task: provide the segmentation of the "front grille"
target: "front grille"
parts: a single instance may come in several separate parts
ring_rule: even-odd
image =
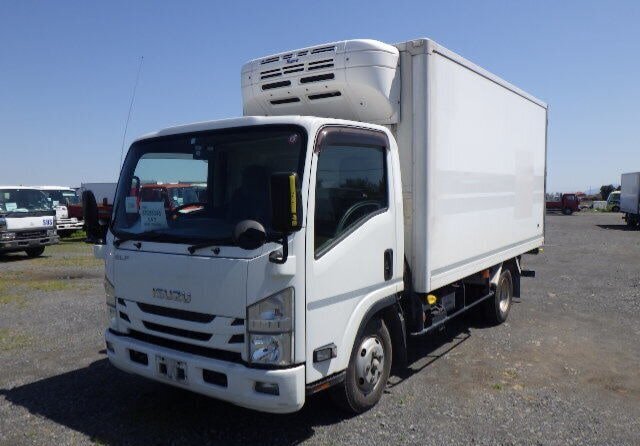
[[[201,341],[208,341],[212,336],[212,334],[188,330],[167,326],[146,321],[143,322],[144,327],[150,330],[172,335],[191,339]]]
[[[194,322],[205,323],[210,323],[215,319],[215,315],[195,312],[185,310],[175,309],[143,303],[137,303],[138,306],[143,312],[160,316]]]
[[[182,352],[224,361],[238,363],[244,363],[239,352],[228,351],[205,347],[168,339],[144,333],[135,330],[131,330],[127,336],[140,341],[158,346]]]
[[[46,230],[41,230],[37,231],[30,231],[16,232],[15,240],[22,240],[29,239],[46,237],[48,235],[47,234]]]

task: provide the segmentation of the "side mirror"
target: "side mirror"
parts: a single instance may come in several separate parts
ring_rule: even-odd
[[[301,229],[302,223],[301,201],[300,199],[298,174],[290,172],[288,173],[275,173],[271,175],[270,182],[270,194],[272,218],[271,224],[274,231],[287,235]]]
[[[104,244],[104,241],[101,236],[102,234],[102,229],[99,221],[98,212],[98,208],[95,196],[92,191],[84,191],[82,194],[83,220],[84,219],[87,236],[86,241],[87,243],[100,244]]]
[[[266,232],[264,226],[258,222],[253,220],[245,220],[238,222],[234,229],[234,238],[240,248],[248,250],[253,250],[262,246],[266,241]]]

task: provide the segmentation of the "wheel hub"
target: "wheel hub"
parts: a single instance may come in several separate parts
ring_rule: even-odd
[[[369,337],[364,339],[360,346],[356,362],[356,378],[358,387],[366,394],[372,391],[379,382],[383,372],[384,366],[384,351],[381,341],[376,337]]]
[[[505,313],[508,309],[510,304],[511,296],[511,282],[508,278],[504,278],[500,281],[500,285],[497,290],[499,302],[499,308],[502,313]]]

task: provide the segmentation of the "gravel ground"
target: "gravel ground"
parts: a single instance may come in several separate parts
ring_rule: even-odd
[[[640,232],[626,230],[618,214],[583,213],[571,216],[548,215],[547,242],[543,255],[527,257],[525,266],[538,272],[536,279],[523,279],[523,296],[513,307],[508,322],[498,327],[484,327],[469,315],[449,325],[445,333],[413,343],[411,365],[402,376],[393,376],[380,405],[364,415],[348,418],[334,408],[325,395],[314,396],[300,413],[283,416],[256,413],[116,371],[105,358],[101,335],[103,319],[102,269],[86,245],[72,241],[46,250],[45,257],[32,260],[18,254],[0,258],[0,444],[106,444],[110,445],[245,444],[443,444],[640,445]]]

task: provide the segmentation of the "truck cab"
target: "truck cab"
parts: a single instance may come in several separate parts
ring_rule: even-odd
[[[554,211],[561,211],[565,215],[570,215],[574,212],[580,212],[580,206],[579,208],[580,201],[578,197],[575,193],[553,193],[547,194],[546,203],[546,209]]]
[[[613,212],[619,212],[620,210],[621,191],[612,191],[607,198],[606,207],[607,210]]]
[[[0,253],[24,251],[30,257],[38,257],[44,252],[46,246],[58,243],[59,239],[55,229],[56,217],[56,212],[44,193],[35,188],[19,186],[0,186]]]
[[[295,411],[303,405],[308,385],[343,371],[350,356],[344,345],[352,345],[369,302],[383,296],[392,298],[403,289],[402,195],[399,182],[397,146],[388,128],[338,120],[294,116],[286,117],[250,117],[169,129],[133,143],[123,168],[107,243],[105,284],[111,312],[106,337],[110,361],[122,369],[152,377],[163,371],[165,380],[245,406],[279,412]],[[206,194],[193,194],[178,207],[168,207],[161,194],[141,192],[142,201],[136,195],[137,177],[156,183],[174,183],[186,177]],[[275,220],[269,202],[284,203],[289,226]],[[383,372],[384,362],[380,357],[376,378]],[[159,344],[160,356],[147,343]],[[284,187],[276,185],[284,178]]]
[[[72,207],[80,208],[80,200],[75,190],[71,188],[62,186],[39,186],[38,189],[42,191],[47,197],[56,212],[56,228],[57,232],[60,237],[66,237],[78,230],[82,229],[84,224],[80,215],[74,214],[73,216],[71,212]]]

